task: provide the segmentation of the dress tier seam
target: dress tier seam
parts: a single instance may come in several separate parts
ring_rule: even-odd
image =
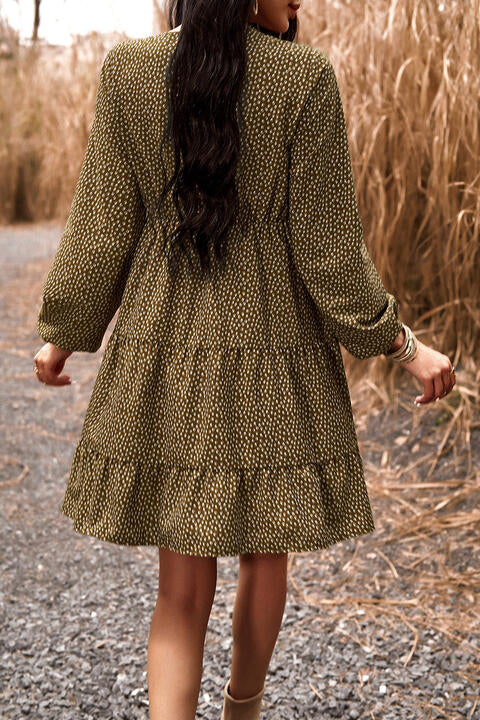
[[[238,473],[243,471],[266,470],[301,470],[313,467],[326,465],[342,458],[347,458],[353,455],[362,460],[357,443],[346,451],[337,451],[329,455],[323,455],[316,460],[298,459],[290,463],[271,464],[273,463],[231,465],[223,466],[218,464],[212,465],[203,462],[198,464],[175,463],[150,461],[137,457],[118,456],[104,450],[98,445],[85,433],[80,438],[78,445],[90,452],[117,462],[145,467],[199,471],[198,470],[214,471],[220,473],[227,472]]]
[[[256,344],[250,344],[226,345],[222,343],[212,343],[208,344],[202,343],[191,344],[185,343],[162,342],[154,338],[144,338],[135,336],[115,328],[110,335],[109,341],[117,340],[130,342],[147,345],[154,345],[156,349],[161,349],[167,351],[176,349],[181,350],[215,351],[236,352],[243,350],[254,352],[260,350],[266,352],[270,351],[287,352],[293,350],[299,351],[314,348],[321,350],[325,344],[321,339],[313,338],[308,341],[304,341],[296,343],[280,344],[271,343],[262,345]]]

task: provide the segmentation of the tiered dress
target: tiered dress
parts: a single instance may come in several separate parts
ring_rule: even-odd
[[[61,511],[73,520],[74,531],[123,545],[158,545],[184,554],[211,556],[316,550],[375,530],[339,342],[355,357],[366,358],[387,352],[401,329],[396,298],[386,291],[365,246],[357,207],[344,113],[334,69],[325,52],[306,45],[285,41],[246,25],[247,74],[242,93],[244,127],[237,175],[240,213],[227,241],[227,263],[206,280],[195,262],[182,261],[171,276],[162,247],[164,236],[177,226],[178,215],[170,194],[160,218],[154,203],[175,165],[172,147],[159,148],[167,117],[166,69],[180,36],[176,31],[117,43],[107,54],[102,66],[93,122],[70,213],[45,283],[36,327],[42,339],[70,351],[97,352],[111,320],[119,310],[99,368],[73,458]]]

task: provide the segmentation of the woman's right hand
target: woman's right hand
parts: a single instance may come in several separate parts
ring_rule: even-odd
[[[71,351],[63,350],[52,343],[48,342],[35,354],[34,360],[35,372],[39,381],[45,384],[57,386],[70,385],[72,382],[71,377],[67,374],[60,375],[64,367],[66,359],[73,353]]]
[[[415,398],[415,402],[419,404],[427,404],[447,395],[452,389],[456,383],[455,373],[451,373],[452,364],[449,358],[445,355],[427,346],[416,338],[417,347],[417,353],[414,359],[408,362],[398,363],[408,372],[418,379],[423,384],[423,394]]]

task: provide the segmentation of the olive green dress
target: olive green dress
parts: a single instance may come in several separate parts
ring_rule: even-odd
[[[36,329],[43,340],[70,351],[96,352],[117,309],[116,321],[108,339],[74,454],[61,511],[73,520],[74,531],[122,545],[157,545],[185,554],[210,556],[316,550],[375,530],[339,342],[355,357],[366,358],[386,353],[401,329],[396,298],[386,291],[364,243],[356,200],[344,113],[334,70],[328,56],[319,49],[279,39],[246,25],[247,75],[242,91],[244,127],[237,174],[240,212],[227,242],[227,263],[206,280],[198,263],[181,260],[177,273],[170,276],[162,249],[164,235],[174,229],[179,218],[170,192],[162,216],[155,215],[154,202],[175,165],[172,144],[163,147],[164,174],[159,148],[167,116],[166,68],[180,36],[176,31],[117,43],[107,54],[102,66],[93,122],[70,213],[44,286]]]

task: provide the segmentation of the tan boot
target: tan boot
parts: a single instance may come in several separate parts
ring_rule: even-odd
[[[229,692],[229,679],[224,688],[224,702],[221,720],[257,720],[260,716],[262,698],[265,690],[265,686],[255,695],[241,699],[236,699],[231,696]]]

